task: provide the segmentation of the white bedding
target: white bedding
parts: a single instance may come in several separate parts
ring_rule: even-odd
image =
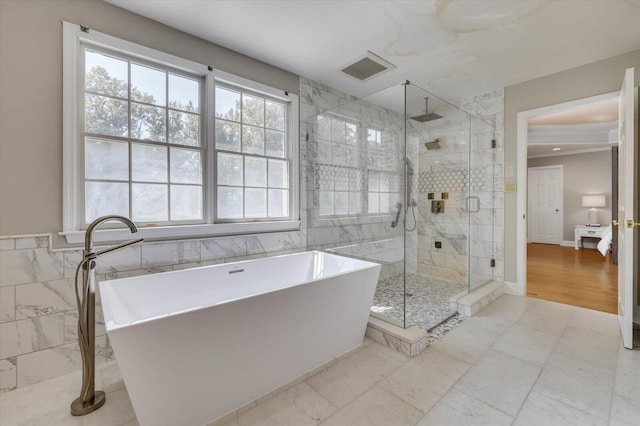
[[[603,234],[601,240],[597,243],[597,248],[602,255],[605,257],[610,247],[612,240],[612,227],[610,224],[603,232]]]

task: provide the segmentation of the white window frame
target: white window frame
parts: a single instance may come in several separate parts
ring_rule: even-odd
[[[79,59],[82,49],[81,44],[93,45],[122,53],[130,57],[137,57],[203,77],[205,86],[203,112],[204,121],[203,140],[206,156],[203,160],[204,212],[205,223],[197,224],[139,227],[138,235],[144,238],[155,240],[300,230],[299,207],[299,103],[298,96],[194,62],[124,40],[63,21],[63,231],[59,233],[70,243],[83,243],[85,234],[80,217],[85,192],[80,192],[79,184],[85,158],[80,158],[79,142],[82,123],[79,108],[83,103],[84,96]],[[287,102],[287,141],[289,148],[290,174],[289,178],[290,216],[289,220],[227,223],[214,223],[215,196],[214,137],[214,93],[216,81],[243,88]],[[128,228],[98,230],[95,234],[95,241],[114,241],[127,239],[131,236]]]

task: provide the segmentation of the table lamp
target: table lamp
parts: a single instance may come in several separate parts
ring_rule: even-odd
[[[588,214],[587,226],[600,226],[598,218],[598,207],[606,207],[606,200],[604,195],[582,195],[582,207],[589,207]]]

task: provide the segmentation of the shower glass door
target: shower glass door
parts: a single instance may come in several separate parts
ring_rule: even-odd
[[[469,178],[470,115],[415,85],[408,85],[406,98],[407,156],[415,165],[412,179],[414,183],[409,199],[417,201],[417,225],[415,231],[410,228],[405,229],[406,252],[411,253],[406,259],[406,300],[407,324],[429,330],[455,314],[457,309],[454,302],[468,291],[468,262],[469,214],[466,204],[469,193]]]
[[[495,170],[495,154],[492,150],[493,126],[475,118],[461,109],[410,83],[398,84],[361,98],[356,98],[319,84],[305,80],[302,87],[301,126],[303,144],[301,150],[304,174],[301,187],[306,189],[302,195],[308,247],[380,263],[382,268],[370,315],[402,327],[416,326],[428,330],[455,314],[457,300],[473,288],[493,278],[491,264],[494,254],[495,191],[492,178],[502,172]]]
[[[483,284],[494,279],[494,272],[497,266],[496,261],[495,226],[497,218],[496,197],[500,194],[495,191],[497,176],[502,171],[496,169],[496,162],[498,150],[494,127],[493,123],[487,122],[477,118],[472,118],[470,124],[471,143],[469,153],[469,199],[468,204],[470,233],[469,248],[469,290],[471,291]]]

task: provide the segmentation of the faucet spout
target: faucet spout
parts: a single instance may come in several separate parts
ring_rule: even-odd
[[[112,221],[118,221],[123,223],[128,226],[132,233],[138,232],[137,226],[128,218],[124,216],[116,215],[107,215],[98,218],[91,223],[87,229],[85,235],[85,254],[93,250],[93,235],[95,231],[98,226],[105,222]]]

